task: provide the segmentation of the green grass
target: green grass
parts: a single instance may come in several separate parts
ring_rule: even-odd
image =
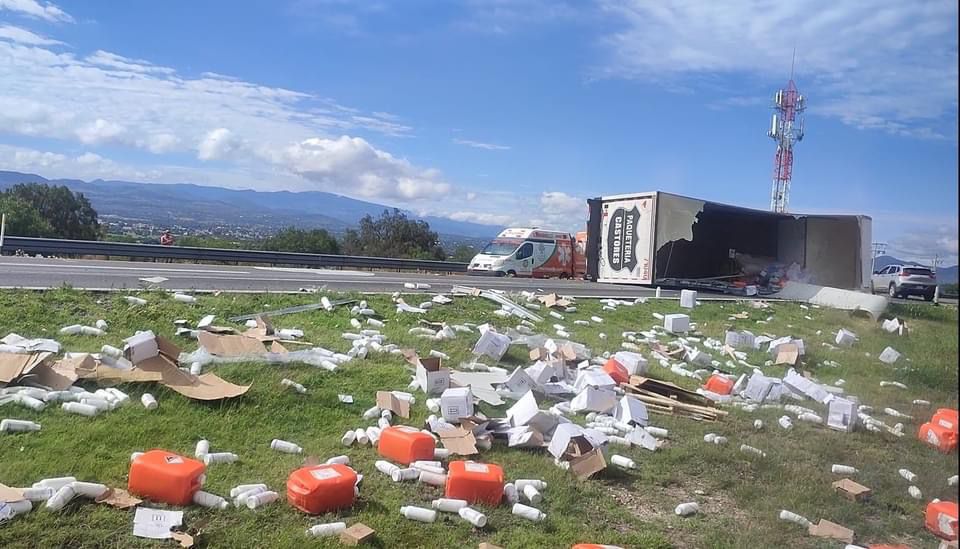
[[[879,409],[889,406],[916,416],[902,439],[865,432],[843,434],[800,423],[788,433],[775,426],[780,410],[734,411],[720,424],[656,415],[652,423],[670,429],[670,441],[658,452],[616,449],[639,463],[638,471],[608,470],[582,483],[555,467],[546,451],[517,450],[496,445],[479,459],[503,465],[508,478],[544,478],[549,484],[542,506],[549,519],[535,524],[512,516],[507,506],[486,510],[490,526],[479,531],[455,516],[444,516],[433,525],[409,521],[398,515],[401,504],[425,504],[442,494],[438,488],[393,483],[373,468],[377,452],[369,447],[344,448],[338,441],[345,429],[368,425],[359,415],[373,403],[376,390],[406,388],[409,378],[402,358],[376,354],[331,373],[307,366],[274,366],[248,362],[210,368],[230,382],[253,385],[244,397],[217,403],[194,402],[154,383],[120,386],[135,402],[92,419],[69,415],[53,406],[39,414],[12,404],[0,409],[0,416],[41,421],[41,432],[0,436],[0,483],[21,487],[44,477],[65,475],[125,487],[130,452],[158,447],[190,455],[198,438],[209,438],[213,450],[237,452],[239,463],[210,466],[206,490],[223,495],[238,483],[262,481],[283,494],[286,478],[304,459],[269,450],[271,438],[291,439],[322,460],[345,452],[365,478],[354,509],[311,518],[280,502],[259,510],[185,508],[185,525],[199,529],[198,547],[339,547],[337,541],[305,538],[304,530],[313,524],[335,520],[361,521],[377,530],[377,547],[474,547],[483,540],[505,547],[567,547],[578,542],[617,544],[624,547],[833,547],[837,544],[811,538],[797,526],[776,520],[779,509],[787,508],[815,520],[822,517],[856,530],[860,544],[900,541],[916,546],[934,543],[922,527],[923,502],[912,500],[896,470],[904,466],[918,474],[925,498],[957,499],[956,489],[946,487],[946,478],[958,469],[957,455],[942,455],[916,441],[914,431],[936,407],[957,407],[957,309],[916,304],[891,308],[912,327],[910,335],[902,338],[882,332],[873,322],[837,311],[779,304],[757,311],[744,304],[709,302],[691,313],[703,334],[719,338],[727,327],[801,337],[808,343],[807,368],[825,384],[846,378],[846,390]],[[0,336],[12,331],[28,337],[54,337],[70,351],[93,351],[146,328],[173,339],[173,319],[196,321],[208,312],[225,317],[316,301],[316,296],[235,294],[199,297],[199,305],[178,304],[161,292],[145,292],[147,307],[130,307],[119,294],[100,294],[63,289],[45,292],[0,291]],[[76,501],[59,514],[40,509],[0,526],[0,547],[138,547],[156,543],[131,536],[132,512]],[[655,323],[652,312],[675,312],[675,302],[662,301],[602,312],[600,303],[581,299],[578,311],[562,321],[577,340],[599,353],[618,349],[621,331],[644,329]],[[389,341],[427,353],[432,347],[450,354],[452,367],[469,357],[474,338],[464,334],[449,342],[430,342],[406,335],[417,316],[395,314],[387,296],[364,296],[386,318]],[[275,326],[303,328],[307,340],[334,350],[349,348],[339,333],[350,330],[348,309],[276,317]],[[513,324],[492,314],[495,305],[478,298],[458,298],[424,316],[437,321],[488,321],[503,328]],[[875,490],[871,503],[851,504],[831,492],[831,463],[853,464],[862,471],[855,479]],[[60,326],[76,323],[91,324],[100,317],[111,323],[108,336],[58,336]],[[830,350],[822,346],[841,326],[853,330],[861,339],[852,349]],[[673,515],[673,507],[684,501],[699,501],[702,513],[686,520]],[[875,357],[889,344],[905,356],[893,367],[882,364]],[[503,361],[508,366],[527,365],[526,348],[513,347]],[[653,363],[650,374],[695,389],[692,380],[680,380]],[[152,392],[161,405],[150,413],[136,402],[142,392]],[[300,395],[279,386],[284,376],[308,386],[309,394]],[[736,450],[742,442],[767,451],[766,459],[747,457]],[[728,446],[707,445],[701,436],[712,431],[730,438]],[[418,426],[428,414],[419,394],[410,423]],[[572,319],[603,316],[603,325],[574,326]],[[899,380],[910,389],[879,388],[879,380]],[[910,402],[919,397],[933,402],[932,409],[915,408]],[[751,319],[727,321],[729,314],[749,310]],[[500,418],[505,410],[482,405],[481,412]],[[352,406],[337,402],[339,392],[355,396]],[[767,357],[757,351],[747,361],[760,366]],[[761,417],[768,427],[757,433],[751,423]],[[783,367],[764,367],[769,375],[783,375]],[[837,369],[819,365],[828,358],[841,363]],[[189,351],[196,342],[174,339]],[[755,320],[774,316],[767,325],[757,325]]]

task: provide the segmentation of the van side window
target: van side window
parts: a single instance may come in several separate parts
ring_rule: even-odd
[[[529,242],[522,244],[516,253],[516,259],[519,260],[525,259],[531,257],[533,252],[533,244]]]

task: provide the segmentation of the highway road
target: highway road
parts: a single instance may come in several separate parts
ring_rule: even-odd
[[[341,291],[382,292],[403,291],[405,282],[429,283],[432,291],[448,292],[454,284],[515,291],[526,290],[542,292],[553,292],[580,297],[606,297],[629,298],[654,295],[655,290],[650,288],[550,279],[497,278],[462,275],[444,275],[425,273],[404,273],[295,268],[93,260],[77,260],[0,256],[0,288],[50,288],[67,284],[76,288],[103,290],[157,287],[169,290],[208,290],[258,292],[298,291],[302,288]],[[140,280],[155,277],[167,279],[156,284]],[[673,297],[678,293],[664,290],[662,296]]]

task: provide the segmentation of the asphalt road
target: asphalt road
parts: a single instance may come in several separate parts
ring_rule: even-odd
[[[272,291],[296,291],[302,288],[375,292],[403,291],[406,282],[431,284],[431,291],[448,292],[453,285],[475,286],[487,289],[546,291],[581,297],[606,297],[629,298],[655,295],[655,288],[605,284],[566,280],[481,277],[477,276],[291,268],[93,260],[75,260],[0,256],[0,288],[50,288],[68,284],[76,288],[103,290],[137,288],[155,286],[170,290],[211,290],[257,292]],[[161,277],[168,280],[153,284],[139,279]],[[675,297],[677,292],[663,290],[663,297]]]

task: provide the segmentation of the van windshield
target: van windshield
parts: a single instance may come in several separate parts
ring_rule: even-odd
[[[497,256],[505,256],[513,254],[521,243],[521,241],[505,240],[493,240],[480,252],[483,254]]]

